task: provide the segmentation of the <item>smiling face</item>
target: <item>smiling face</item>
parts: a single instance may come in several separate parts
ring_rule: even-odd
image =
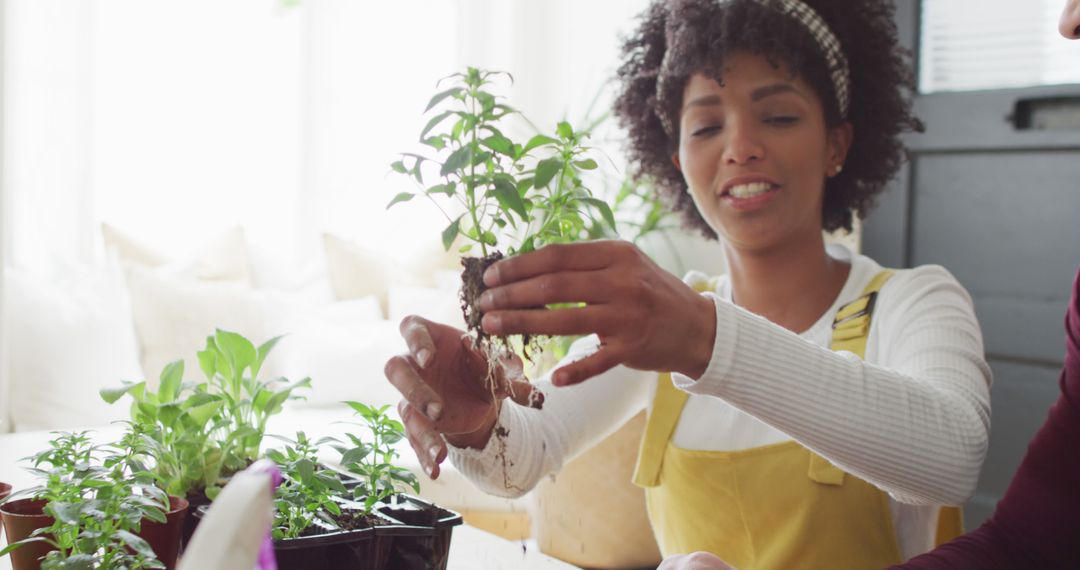
[[[786,68],[773,66],[764,56],[736,53],[725,59],[722,85],[700,72],[687,81],[681,110],[679,149],[673,160],[681,171],[701,215],[724,241],[739,249],[759,250],[776,247],[794,240],[820,239],[825,180],[841,166],[851,139],[851,126],[827,127],[821,100],[808,83],[793,77]]]

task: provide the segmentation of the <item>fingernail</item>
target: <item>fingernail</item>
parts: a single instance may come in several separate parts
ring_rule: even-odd
[[[487,332],[493,334],[501,334],[501,318],[497,315],[488,313],[484,315],[482,319],[482,328]]]
[[[426,463],[422,463],[422,467],[426,475],[430,478],[432,475],[433,469],[431,465]]]
[[[421,368],[426,368],[431,359],[432,355],[432,350],[425,348],[418,350],[417,357],[417,361]]]
[[[441,450],[439,444],[433,444],[429,449],[429,456],[432,464],[438,464],[438,457]]]
[[[477,304],[480,311],[486,311],[490,310],[493,299],[492,300],[493,295],[489,292],[484,292],[478,299]]]
[[[433,402],[426,405],[426,414],[431,421],[437,421],[441,415],[441,405],[437,403]]]
[[[499,272],[497,264],[493,264],[484,272],[483,279],[484,284],[490,287],[496,286],[499,282]]]

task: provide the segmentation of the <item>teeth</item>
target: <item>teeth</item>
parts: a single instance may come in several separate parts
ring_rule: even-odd
[[[771,189],[771,185],[763,182],[756,182],[758,183],[743,184],[732,187],[729,192],[733,197],[740,198],[746,198],[756,196],[764,193]]]

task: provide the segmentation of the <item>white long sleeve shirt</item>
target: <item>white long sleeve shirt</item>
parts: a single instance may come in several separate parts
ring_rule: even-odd
[[[908,558],[932,549],[939,505],[960,505],[973,493],[987,446],[990,420],[989,388],[992,375],[984,359],[982,338],[969,295],[948,271],[936,265],[900,271],[885,284],[876,302],[864,361],[847,352],[831,352],[831,324],[838,309],[859,297],[868,282],[882,269],[875,261],[832,245],[828,254],[853,264],[848,279],[833,305],[807,330],[798,335],[732,304],[730,282],[722,277],[712,297],[716,312],[716,338],[709,366],[699,379],[673,374],[674,384],[690,394],[671,441],[680,448],[713,451],[736,451],[793,439],[847,471],[881,488],[890,495],[893,524],[903,557]],[[546,376],[537,383],[547,396],[543,410],[532,410],[504,401],[499,421],[507,430],[505,472],[496,437],[482,450],[450,448],[453,464],[482,489],[495,495],[516,496],[532,488],[541,478],[601,440],[652,401],[657,374],[618,367],[578,385],[555,389]],[[597,338],[588,337],[576,342],[564,363],[597,350]],[[688,282],[704,277],[691,273]]]

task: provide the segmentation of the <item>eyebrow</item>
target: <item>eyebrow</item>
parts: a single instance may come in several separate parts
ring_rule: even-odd
[[[785,93],[790,93],[801,94],[797,88],[790,83],[784,82],[762,87],[753,91],[751,95],[751,99],[753,102],[757,102],[765,98],[775,95]]]
[[[793,93],[801,95],[801,93],[793,84],[784,82],[765,86],[756,89],[752,92],[750,97],[752,102],[757,102],[768,97],[784,93]],[[698,98],[691,101],[686,104],[683,110],[684,112],[691,107],[700,107],[721,105],[722,101],[721,96],[714,94],[709,94]]]

